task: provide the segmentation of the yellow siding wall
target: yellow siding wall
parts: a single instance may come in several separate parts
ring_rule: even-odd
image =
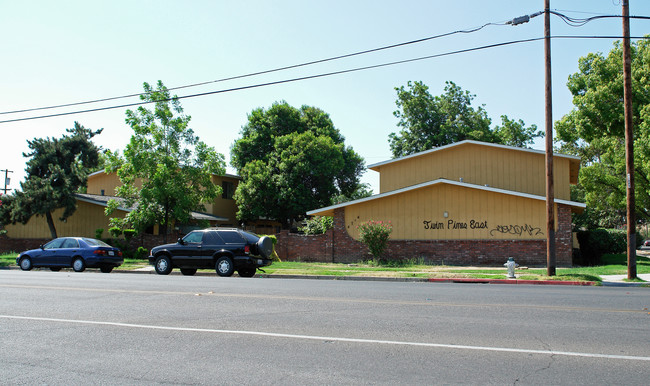
[[[380,193],[386,192],[442,178],[457,181],[462,178],[465,183],[482,185],[520,192],[543,196],[545,195],[545,154],[540,154],[468,143],[434,152],[428,154],[381,166],[377,169],[380,173]],[[555,198],[570,200],[570,171],[569,160],[565,158],[554,157],[554,178]]]
[[[220,196],[211,204],[205,205],[207,212],[214,215],[228,218],[228,221],[217,222],[219,226],[230,226],[235,227],[238,225],[238,221],[236,217],[237,207],[234,199],[225,199]],[[226,176],[213,176],[212,180],[215,185],[222,187],[223,181],[227,181],[232,183],[236,189],[240,179]]]
[[[53,214],[53,218],[58,236],[70,236],[89,237],[94,238],[96,229],[101,228],[105,230],[104,237],[108,237],[108,218],[104,214],[104,207],[84,202],[78,200],[76,212],[64,222],[60,221],[59,219],[64,209],[57,209]],[[13,238],[50,238],[51,236],[45,217],[35,216],[25,225],[20,224],[12,225],[6,225],[7,236]],[[124,217],[125,213],[117,210],[112,217]]]
[[[122,185],[116,173],[98,173],[94,175],[89,176],[87,184],[87,193],[89,194],[102,195],[102,190],[104,190],[104,196],[116,196],[115,191],[116,187]]]
[[[444,184],[438,184],[433,186],[345,207],[345,219],[347,230],[351,237],[358,239],[358,225],[369,220],[382,221],[391,220],[393,228],[391,239],[396,240],[477,239],[546,239],[546,225],[545,201],[536,200]],[[444,212],[448,212],[448,217],[444,218]]]

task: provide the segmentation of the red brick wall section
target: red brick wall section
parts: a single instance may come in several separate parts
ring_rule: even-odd
[[[47,243],[51,239],[15,239],[9,238],[5,236],[0,236],[0,253],[16,252],[17,253],[28,250],[37,248],[41,245]]]
[[[46,243],[52,239],[15,239],[4,236],[0,236],[0,253],[15,252],[19,252],[37,248],[41,245]],[[135,237],[130,240],[129,244],[131,248],[136,249],[141,246],[145,247],[148,251],[155,246],[164,244],[163,236],[146,234],[144,235]],[[167,243],[175,243],[179,235],[175,233],[167,236]],[[111,240],[108,240],[108,244],[115,245]]]
[[[491,266],[502,266],[509,257],[513,257],[518,264],[528,266],[546,266],[546,239],[542,240],[390,240],[386,253],[387,259],[419,259],[431,264]],[[275,247],[281,259],[287,261],[310,261],[352,263],[368,260],[372,258],[364,244],[351,238],[348,234],[345,227],[344,209],[336,209],[334,219],[334,227],[324,235],[308,236],[293,234],[283,231],[277,234],[278,242]],[[556,234],[556,262],[558,266],[570,266],[572,261],[571,211],[569,206],[558,205],[558,230]]]

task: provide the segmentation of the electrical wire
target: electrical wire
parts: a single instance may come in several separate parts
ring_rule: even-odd
[[[496,47],[539,40],[544,38],[532,38],[501,43],[427,56],[344,70],[302,77],[233,88],[177,97],[175,99],[182,99],[236,91],[312,79],[389,66],[456,54]],[[504,23],[488,23],[476,28],[455,31],[410,41],[332,57],[288,66],[209,81],[169,88],[167,90],[176,90],[239,79],[302,67],[351,57],[399,47],[423,42],[460,33],[473,33],[491,25],[506,25],[512,22]],[[0,124],[21,121],[46,118],[129,107],[145,105],[154,102],[138,102],[113,106],[45,115],[5,120],[0,121]],[[4,112],[0,112],[0,115],[19,113],[75,106],[110,101],[144,95],[148,93],[138,93],[126,95],[93,100]],[[617,18],[622,16],[610,15],[602,15],[580,19],[571,17],[555,11],[548,11],[559,17],[567,24],[574,27],[580,27],[591,21],[606,18]],[[623,37],[605,36],[555,36],[554,38],[574,38],[579,39],[586,38],[595,39],[599,38],[612,39],[619,39]],[[650,20],[650,17],[642,16],[630,16],[630,18]],[[647,39],[647,37],[630,37],[634,39]]]
[[[251,89],[281,84],[320,78],[378,68],[391,66],[447,56],[463,53],[510,45],[543,40],[543,37],[539,37],[498,43],[454,51],[414,58],[366,66],[301,77],[282,80],[238,87],[182,96],[176,96],[171,98],[158,101],[157,102],[185,99]],[[29,117],[19,118],[0,121],[0,124],[46,118],[101,111],[145,105],[156,102],[136,102],[132,103],[91,109]]]
[[[555,11],[549,11],[550,13],[559,17],[568,25],[574,27],[580,27],[592,21],[600,19],[613,18],[620,18],[624,16],[619,15],[600,15],[587,18],[577,18],[571,17]],[[635,19],[650,20],[650,17],[646,16],[628,16],[629,19]]]
[[[295,78],[244,86],[201,93],[182,96],[176,96],[171,98],[158,101],[157,102],[185,99],[251,89],[281,84],[320,78],[378,68],[391,66],[447,56],[492,48],[537,41],[545,39],[542,37],[538,37],[504,42],[448,52],[420,57],[349,69]],[[70,115],[77,114],[140,106],[150,104],[156,102],[138,102],[134,103],[91,109],[30,117],[20,118],[0,121],[0,124]],[[551,39],[622,39],[622,36],[552,36]],[[650,39],[650,36],[642,36],[640,37],[631,37],[631,39]]]
[[[467,34],[476,32],[488,26],[492,26],[505,25],[505,23],[487,23],[479,27],[455,31],[432,36],[395,44],[380,47],[322,59],[266,70],[209,81],[168,88],[169,91],[194,87],[234,80],[276,72],[323,63],[366,54],[391,49],[423,42],[462,33]],[[20,113],[74,106],[103,102],[145,95],[147,94],[143,92],[113,97],[56,105],[1,112],[0,115]]]

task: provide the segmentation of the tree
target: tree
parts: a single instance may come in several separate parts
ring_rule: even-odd
[[[581,156],[582,166],[579,179],[579,187],[590,210],[590,214],[583,226],[588,227],[623,225],[626,209],[626,174],[624,136],[623,77],[622,48],[619,41],[606,57],[601,53],[591,53],[579,59],[579,71],[569,77],[567,85],[573,96],[574,109],[555,124],[556,138],[560,152]],[[631,45],[632,70],[635,171],[635,193],[637,218],[648,220],[650,212],[650,85],[647,81],[650,76],[650,42],[643,40]]]
[[[74,128],[65,130],[68,134],[59,139],[53,138],[37,138],[31,141],[27,141],[31,151],[22,155],[30,159],[27,162],[25,181],[21,183],[21,191],[15,191],[5,203],[5,207],[2,211],[2,223],[6,224],[19,222],[25,224],[35,215],[45,217],[52,237],[56,239],[57,235],[52,214],[56,209],[63,208],[64,210],[60,218],[62,222],[75,212],[76,206],[75,193],[85,186],[89,172],[98,165],[98,154],[100,149],[90,140],[96,135],[101,133],[103,129],[92,131],[75,122]]]
[[[535,138],[541,137],[545,134],[541,130],[537,130],[537,126],[533,124],[529,127],[525,127],[524,121],[520,119],[517,121],[509,119],[506,115],[501,115],[502,125],[494,127],[494,133],[498,138],[497,142],[509,146],[525,148],[533,143]]]
[[[238,218],[242,220],[253,220],[263,216],[280,221],[284,228],[289,228],[293,221],[302,219],[308,210],[329,205],[332,197],[342,194],[352,196],[359,188],[359,177],[364,168],[364,161],[352,148],[344,146],[344,138],[334,126],[328,114],[318,108],[306,106],[297,109],[284,102],[276,102],[267,110],[260,108],[253,110],[241,132],[242,137],[233,144],[231,151],[232,163],[242,178],[234,197],[239,207]]]
[[[364,183],[360,183],[355,191],[348,195],[339,194],[331,198],[331,205],[335,205],[350,201],[364,198],[369,197],[373,195],[373,191],[370,184]]]
[[[154,103],[154,109],[150,110],[141,106],[136,111],[126,110],[126,121],[134,131],[122,157],[117,154],[110,154],[110,169],[116,170],[122,184],[117,190],[117,195],[125,199],[127,205],[135,208],[124,218],[134,229],[141,231],[154,224],[160,224],[162,233],[166,239],[168,226],[173,222],[185,223],[190,220],[192,211],[205,209],[203,204],[211,202],[221,193],[221,187],[214,185],[212,181],[212,174],[224,174],[225,164],[223,156],[200,140],[189,126],[190,116],[185,115],[176,96],[172,97],[162,82],[158,81],[157,88],[153,89],[148,83],[144,83],[144,92],[140,97],[144,102]],[[108,215],[119,205],[114,199],[106,210]]]
[[[435,97],[430,94],[426,85],[421,82],[409,82],[406,88],[402,86],[396,89],[398,98],[396,102],[398,109],[393,113],[399,119],[398,126],[402,128],[399,133],[391,133],[389,137],[390,147],[394,157],[400,157],[468,139],[524,147],[533,143],[534,139],[544,134],[533,125],[529,128],[525,128],[523,121],[509,120],[507,116],[502,115],[502,126],[490,129],[491,122],[483,105],[475,109],[470,105],[476,96],[468,91],[464,91],[453,82],[447,81],[443,94]]]

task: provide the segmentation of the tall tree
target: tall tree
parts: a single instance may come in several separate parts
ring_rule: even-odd
[[[308,210],[330,204],[332,197],[339,195],[352,196],[359,190],[359,177],[364,167],[364,161],[352,148],[345,146],[343,137],[335,127],[328,114],[318,108],[306,106],[297,109],[284,102],[276,102],[267,110],[260,108],[253,110],[241,132],[242,137],[233,144],[231,151],[232,158],[231,162],[243,179],[234,195],[239,207],[238,217],[243,220],[250,220],[262,217],[272,218],[282,223],[286,229],[294,220],[302,219]]]
[[[402,86],[395,89],[397,93],[396,104],[398,108],[393,114],[399,119],[398,126],[402,129],[397,133],[390,133],[389,138],[390,147],[394,157],[400,157],[437,147],[468,139],[524,147],[532,144],[534,139],[544,134],[533,125],[527,129],[523,121],[509,120],[507,116],[502,115],[502,126],[497,126],[493,131],[490,127],[491,122],[483,105],[475,109],[472,105],[475,96],[468,91],[464,91],[453,82],[447,81],[443,94],[439,96],[432,96],[427,86],[421,82],[409,82],[406,87]]]
[[[212,174],[223,174],[225,170],[224,157],[199,139],[189,127],[190,116],[185,115],[179,101],[176,96],[171,97],[169,91],[159,80],[156,89],[145,83],[141,100],[154,104],[153,111],[141,106],[136,111],[126,110],[126,121],[134,131],[122,157],[116,154],[111,154],[111,169],[116,169],[122,184],[117,190],[117,195],[125,199],[127,205],[134,207],[124,220],[140,232],[150,225],[160,224],[162,234],[166,238],[169,225],[173,222],[184,223],[190,220],[192,211],[204,209],[204,204],[213,201],[221,192],[221,187],[214,185],[212,181]],[[108,215],[118,206],[114,199],[106,210]]]
[[[622,46],[617,41],[607,56],[600,53],[591,53],[579,59],[579,71],[569,77],[567,85],[573,96],[574,109],[555,124],[556,138],[561,151],[580,156],[583,164],[580,175],[578,188],[583,195],[591,213],[600,213],[600,216],[590,216],[591,221],[584,225],[588,227],[622,225],[625,215],[614,215],[626,212],[626,176],[624,132],[623,79]],[[635,171],[635,193],[637,218],[648,220],[650,215],[650,85],[647,81],[650,77],[650,42],[643,40],[631,45],[632,70]]]
[[[21,190],[15,192],[7,202],[7,206],[2,212],[4,217],[1,222],[14,224],[18,222],[25,224],[35,215],[45,217],[52,237],[56,239],[57,233],[52,214],[56,209],[63,208],[64,210],[60,218],[63,222],[76,211],[76,201],[73,195],[86,185],[87,177],[90,171],[98,165],[98,154],[100,149],[91,140],[94,136],[101,133],[102,129],[95,131],[90,130],[75,122],[74,128],[66,130],[67,134],[59,138],[38,138],[27,142],[31,152],[22,154],[28,158],[25,181],[21,183]]]

